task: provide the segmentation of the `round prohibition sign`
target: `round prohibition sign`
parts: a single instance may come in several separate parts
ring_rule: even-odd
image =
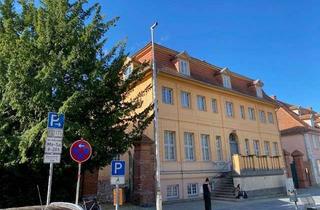
[[[82,163],[88,160],[90,157],[92,153],[92,149],[90,144],[85,140],[81,139],[82,140],[78,140],[73,143],[70,148],[70,155],[72,159],[78,163]]]

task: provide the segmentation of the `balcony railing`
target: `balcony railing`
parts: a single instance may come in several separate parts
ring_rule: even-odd
[[[238,154],[234,154],[232,160],[233,158],[233,172],[237,175],[249,175],[268,174],[283,173],[283,169],[282,171],[283,166],[281,156],[272,156],[274,157],[266,156],[259,156],[253,155],[245,156]]]

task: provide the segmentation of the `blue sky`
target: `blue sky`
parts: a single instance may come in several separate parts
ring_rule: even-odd
[[[156,42],[165,46],[181,51],[185,50],[192,56],[222,67],[227,67],[233,71],[254,79],[260,79],[265,83],[264,90],[270,95],[277,95],[278,99],[294,104],[313,108],[320,113],[320,11],[320,1],[316,0],[299,1],[295,0],[240,0],[186,0],[182,1],[172,0],[114,0],[102,1],[103,11],[107,19],[117,16],[121,17],[116,27],[108,32],[109,44],[122,40],[127,39],[127,50],[132,53],[144,46],[150,39],[150,27],[154,21],[160,22],[156,31]]]

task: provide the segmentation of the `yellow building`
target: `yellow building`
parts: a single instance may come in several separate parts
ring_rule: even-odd
[[[283,192],[284,182],[283,169],[284,167],[278,127],[275,111],[277,105],[262,91],[263,83],[259,80],[253,80],[233,72],[226,68],[221,68],[192,57],[185,52],[180,52],[155,44],[155,57],[158,73],[159,128],[161,167],[161,190],[164,201],[202,197],[202,184],[207,176],[212,181],[213,193],[215,197],[233,197],[230,185],[235,186],[239,183],[242,190],[247,191],[249,196],[270,193],[276,193]],[[148,44],[132,56],[132,60],[139,62],[151,62],[151,44]],[[128,172],[128,179],[130,186],[137,185],[146,185],[145,190],[138,188],[142,191],[152,191],[151,186],[142,183],[134,177],[140,175],[133,165],[132,175]],[[147,85],[152,84],[152,74],[148,73],[144,81],[136,89],[145,89]],[[145,132],[145,138],[153,140],[153,124]],[[108,174],[104,169],[99,174],[100,180],[108,180]],[[124,157],[129,162],[135,162],[134,149],[129,156]],[[150,104],[152,100],[152,91],[144,99],[144,104]],[[153,174],[155,168],[149,168],[148,172],[145,168],[140,173]],[[152,182],[149,175],[141,179],[147,183]],[[147,153],[136,158],[144,159]],[[141,203],[146,203],[147,198],[142,199]],[[142,192],[135,196],[144,196]],[[134,195],[138,190],[131,190]],[[139,166],[145,162],[137,162]],[[229,187],[223,184],[229,182]]]

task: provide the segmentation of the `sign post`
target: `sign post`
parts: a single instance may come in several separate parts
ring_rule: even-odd
[[[112,185],[116,185],[115,208],[117,210],[119,209],[119,184],[125,184],[125,177],[124,179],[125,173],[125,161],[117,160],[113,160],[111,164],[112,166],[112,170],[111,183]]]
[[[64,116],[65,115],[52,112],[48,112],[48,118],[47,133],[48,133],[45,146],[44,163],[49,163],[50,165],[48,182],[47,197],[46,205],[50,205],[51,189],[52,184],[53,168],[53,163],[60,163],[62,148],[63,131],[64,123]]]
[[[75,204],[78,205],[79,197],[80,180],[81,176],[81,164],[89,159],[92,153],[92,149],[90,144],[86,141],[82,139],[80,140],[78,140],[73,143],[70,148],[70,155],[72,159],[78,163],[78,174],[77,178],[76,197]]]

